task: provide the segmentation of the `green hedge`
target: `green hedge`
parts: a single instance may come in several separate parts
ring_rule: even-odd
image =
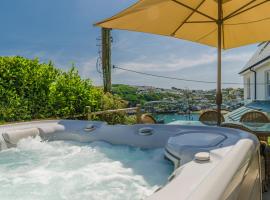
[[[48,118],[58,118],[71,116],[84,113],[85,106],[91,106],[92,111],[96,111],[115,108],[121,108],[126,106],[126,102],[124,102],[118,97],[103,93],[101,89],[93,86],[91,80],[87,79],[83,79],[79,76],[78,72],[74,66],[67,72],[57,69],[51,62],[47,63],[40,63],[38,59],[32,60],[17,56],[13,57],[0,57],[0,121],[13,121],[37,119]],[[111,119],[115,117],[112,116],[109,120],[116,124],[119,121]]]

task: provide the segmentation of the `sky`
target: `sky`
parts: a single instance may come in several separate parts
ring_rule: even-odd
[[[1,0],[0,15],[0,56],[12,56],[17,55],[26,57],[31,59],[37,57],[43,62],[53,61],[56,66],[67,71],[74,63],[82,77],[92,79],[95,85],[102,85],[102,78],[96,66],[98,56],[100,40],[100,28],[92,26],[94,23],[102,20],[115,14],[135,2],[135,0]],[[162,36],[124,31],[112,30],[113,39],[112,50],[112,64],[116,66],[120,67],[153,74],[181,78],[208,81],[216,81],[216,49],[186,41]],[[112,83],[117,84],[144,85],[166,88],[175,87],[179,88],[200,89],[212,89],[217,86],[214,84],[206,84],[164,79],[146,76],[141,75],[117,69],[112,69]],[[257,44],[234,49],[223,52],[222,75],[224,82],[235,82],[241,84],[223,85],[223,87],[242,87],[242,77],[238,74],[256,50]]]

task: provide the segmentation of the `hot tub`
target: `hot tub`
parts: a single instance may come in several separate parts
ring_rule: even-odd
[[[169,125],[116,125],[112,126],[102,122],[62,120],[53,120],[0,126],[0,140],[1,148],[0,159],[5,161],[0,162],[0,171],[1,175],[0,184],[8,188],[16,187],[17,194],[28,188],[17,184],[21,177],[17,180],[15,176],[11,183],[4,179],[5,175],[4,169],[12,175],[16,173],[16,155],[22,160],[21,164],[26,162],[25,173],[29,173],[29,168],[41,177],[48,172],[48,168],[39,171],[43,164],[52,168],[55,177],[60,174],[62,178],[58,185],[49,190],[51,194],[36,196],[40,190],[45,191],[60,179],[56,178],[55,182],[42,182],[35,188],[33,183],[28,193],[21,192],[23,195],[12,195],[7,199],[128,199],[171,200],[210,200],[241,199],[254,200],[261,199],[259,144],[255,136],[240,130],[212,127]],[[62,166],[66,166],[75,159],[79,159],[72,165],[76,170],[76,166],[83,166],[81,170],[77,170],[70,179],[70,174],[63,172],[63,168],[59,167],[55,162]],[[89,184],[98,176],[120,176],[120,182],[112,178],[100,183]],[[31,162],[40,159],[39,155],[46,154],[36,172]],[[90,165],[96,157],[101,157],[96,164],[98,167],[103,161],[109,165],[101,165],[93,171]],[[25,151],[29,152],[30,147],[30,154],[26,154],[28,159],[24,160]],[[58,155],[57,152],[63,150],[67,153]],[[164,157],[174,165],[174,171],[169,162],[162,158]],[[90,158],[90,164],[81,164]],[[112,172],[110,168],[115,169],[118,173]],[[38,158],[33,155],[39,151]],[[38,148],[31,148],[37,144]],[[22,165],[19,170],[24,169]],[[92,173],[91,177],[87,172]],[[48,148],[51,152],[47,153]]]

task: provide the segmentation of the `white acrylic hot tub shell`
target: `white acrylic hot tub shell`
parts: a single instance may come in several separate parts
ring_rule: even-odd
[[[134,146],[144,148],[158,148],[169,147],[174,155],[179,156],[180,160],[181,166],[175,170],[172,180],[163,188],[148,198],[150,200],[235,200],[256,200],[261,198],[260,176],[259,163],[259,145],[255,136],[239,130],[209,127],[198,127],[175,125],[135,125],[129,126],[119,125],[111,126],[101,122],[78,121],[66,120],[54,120],[52,121],[45,121],[13,124],[11,125],[0,126],[0,142],[3,149],[6,145],[1,134],[9,135],[12,141],[17,141],[23,137],[27,136],[27,130],[33,130],[29,136],[33,136],[33,132],[46,140],[73,140],[81,142],[104,141],[114,144]],[[206,151],[210,153],[210,162],[198,162],[193,159],[194,155],[202,151]],[[38,129],[38,133],[34,132]],[[144,135],[146,131],[147,136]]]

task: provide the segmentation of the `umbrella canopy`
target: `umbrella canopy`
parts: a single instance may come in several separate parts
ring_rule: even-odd
[[[270,39],[270,0],[140,0],[129,8],[110,18],[96,24],[98,26],[106,28],[119,29],[163,35],[182,39],[199,43],[218,48],[217,92],[217,104],[219,116],[222,101],[221,90],[221,49],[228,49],[254,43],[266,41]],[[220,115],[219,118],[219,124],[220,122]]]

